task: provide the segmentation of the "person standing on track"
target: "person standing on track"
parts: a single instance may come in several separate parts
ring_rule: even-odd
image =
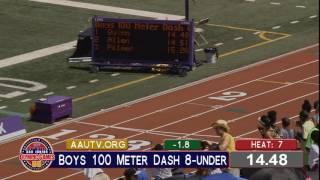
[[[307,142],[309,134],[315,127],[313,121],[310,119],[308,111],[302,110],[299,115],[300,120],[302,125],[303,135],[302,143],[302,149],[304,153],[304,161],[305,169],[308,169],[308,153]]]
[[[230,132],[230,128],[228,125],[227,121],[223,120],[218,120],[211,125],[217,135],[221,137],[220,138],[218,146],[220,151],[226,151],[230,152],[235,151],[235,140],[233,136],[228,132]],[[230,168],[226,170],[228,171],[227,172],[237,177],[240,177],[240,170],[237,168]]]
[[[227,121],[223,120],[219,120],[212,124],[212,128],[214,129],[216,134],[221,137],[219,143],[219,150],[224,151],[229,151],[227,152],[235,151],[235,141],[233,136],[229,133],[230,129],[228,125]]]

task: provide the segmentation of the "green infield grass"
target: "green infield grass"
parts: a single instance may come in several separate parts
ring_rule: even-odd
[[[28,111],[34,100],[45,97],[50,94],[72,96],[74,100],[74,117],[78,117],[139,98],[224,72],[304,47],[318,42],[319,35],[318,0],[292,0],[288,2],[281,2],[281,5],[273,5],[268,1],[247,2],[243,0],[231,1],[205,0],[198,0],[196,4],[191,3],[191,16],[196,22],[204,18],[210,18],[209,24],[201,26],[205,31],[204,35],[210,43],[197,48],[197,58],[202,61],[205,57],[201,49],[219,44],[218,48],[221,56],[217,64],[206,64],[189,73],[185,78],[172,75],[163,75],[127,72],[102,72],[95,74],[89,73],[86,65],[71,66],[66,60],[74,50],[66,51],[34,60],[0,69],[0,78],[7,78],[27,80],[43,84],[47,87],[37,91],[26,91],[24,95],[11,98],[0,98],[0,116],[15,115],[20,115],[24,117],[28,131],[32,131],[49,125],[28,121]],[[47,4],[33,2],[26,0],[0,0],[0,60],[6,58],[55,45],[65,43],[76,39],[78,32],[90,26],[88,20],[94,15],[123,18],[140,18],[135,16]],[[183,0],[153,0],[149,1],[137,0],[81,0],[87,2],[113,6],[179,15],[184,15]],[[9,87],[0,86],[0,94],[6,94],[16,90]]]

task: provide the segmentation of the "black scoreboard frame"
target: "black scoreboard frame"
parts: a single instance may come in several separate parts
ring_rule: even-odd
[[[164,67],[168,69],[173,68],[178,70],[190,71],[194,65],[194,23],[193,21],[177,20],[153,20],[131,19],[110,18],[99,16],[94,16],[92,20],[92,64],[95,70],[106,68],[107,69],[151,69]],[[113,44],[106,44],[113,41],[111,36],[113,32],[114,34],[121,33],[126,33],[130,35],[127,40],[127,41],[136,43],[139,47],[135,49],[134,45],[130,48],[134,49],[127,53],[116,52],[107,49],[108,46],[114,48]],[[152,40],[156,43],[161,42],[161,46],[155,45],[155,48],[161,49],[159,52],[167,50],[167,54],[159,54],[151,55],[150,52],[146,52],[149,56],[153,56],[153,58],[144,57],[143,42],[137,44],[137,40],[143,40],[143,38],[148,38],[152,34],[160,36],[153,39],[147,39],[148,43]],[[158,30],[147,28],[146,30],[134,29],[143,25],[150,27],[155,26],[160,27]],[[104,30],[105,26],[111,26],[115,25],[109,29],[115,30],[114,26],[116,26],[116,31],[112,31]],[[170,41],[175,44],[170,46],[169,41],[173,33],[175,37],[173,41]],[[144,35],[150,33],[144,37],[131,37],[131,34],[136,35],[141,35],[141,33]],[[130,29],[125,29],[122,31],[122,25],[130,25]],[[163,47],[165,45],[163,37],[167,35],[166,41],[168,42],[167,46]],[[155,59],[154,56],[161,56],[168,57],[168,59],[164,58]],[[174,47],[174,54],[169,52],[169,47]],[[151,50],[151,52],[156,52],[158,51],[149,47],[145,50]],[[174,30],[165,28],[174,27]],[[179,32],[181,33],[177,39],[176,37]],[[184,32],[186,36],[181,37]],[[177,47],[175,42],[179,42]],[[119,48],[120,44],[117,44],[117,48]],[[106,49],[101,50],[101,46]],[[121,22],[121,28],[119,31],[120,24]],[[131,56],[130,57],[130,53],[135,55]],[[100,34],[104,35],[102,38]],[[137,52],[134,51],[138,48]],[[162,32],[168,32],[166,34]],[[116,43],[119,43],[119,39]],[[102,39],[103,43],[100,43]],[[185,40],[183,44],[182,40]],[[144,45],[148,47],[148,44]],[[97,28],[98,25],[100,29]]]

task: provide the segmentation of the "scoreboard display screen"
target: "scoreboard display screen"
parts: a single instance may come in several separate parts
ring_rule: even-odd
[[[177,63],[181,65],[192,66],[194,49],[194,26],[193,22],[185,21],[153,20],[123,19],[115,19],[100,17],[93,17],[93,40],[92,51],[93,62],[105,64],[126,64],[130,65],[137,64],[170,64]]]

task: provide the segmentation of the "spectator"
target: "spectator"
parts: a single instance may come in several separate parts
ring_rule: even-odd
[[[262,138],[267,139],[271,139],[280,138],[279,134],[276,131],[273,127],[275,126],[271,123],[271,120],[266,116],[264,115],[262,116],[258,119],[258,129],[262,137]]]
[[[275,125],[277,120],[277,112],[273,110],[272,110],[268,112],[267,115],[270,120],[270,124],[273,129],[274,129],[277,134],[280,134],[280,129]]]
[[[125,179],[128,180],[148,180],[148,177],[146,172],[142,169],[139,170],[135,168],[128,168],[130,169],[126,169],[124,173]]]
[[[227,152],[235,151],[235,141],[233,136],[229,133],[230,129],[228,125],[227,121],[223,120],[219,120],[212,124],[212,126],[218,136],[220,136],[219,145],[219,150],[224,151],[229,151]],[[240,176],[240,170],[236,168],[230,168],[229,167],[228,172],[238,177]]]
[[[315,126],[319,126],[319,100],[315,101],[317,102],[314,102],[315,115],[312,117],[314,118],[312,118],[315,125]]]
[[[230,151],[235,151],[235,141],[231,134],[229,134],[229,131],[230,129],[227,123],[227,121],[223,120],[219,120],[212,124],[213,129],[214,129],[216,134],[221,137],[219,143],[219,150],[223,151],[227,151],[232,152]]]
[[[210,172],[211,171],[207,168],[198,168],[194,175],[189,176],[187,179],[190,180],[198,180],[203,178],[204,177],[209,176]]]
[[[290,119],[286,117],[282,119],[282,127],[280,131],[280,137],[284,139],[294,139],[294,133],[293,129],[290,128]]]
[[[308,162],[309,170],[307,173],[310,178],[310,179],[314,180],[319,179],[319,131],[313,131],[311,135],[313,142],[313,143],[311,146],[308,156]]]
[[[302,110],[308,112],[306,113],[310,113],[312,109],[312,106],[309,100],[304,100],[304,103],[302,105]]]
[[[167,178],[164,179],[166,180],[182,180],[187,179],[187,175],[184,173],[183,169],[179,168],[173,168],[171,172],[172,172],[172,176]]]
[[[308,152],[311,148],[312,144],[314,144],[313,138],[312,137],[312,133],[316,131],[320,131],[319,130],[317,127],[313,127],[309,132],[307,138],[305,146],[307,151],[308,149]]]
[[[301,180],[305,179],[305,178],[302,172],[296,169],[282,168],[264,168],[258,171],[249,178],[249,180]]]
[[[309,166],[311,170],[317,170],[317,171],[318,173],[319,160],[319,131],[313,131],[311,134],[311,138],[313,141],[311,142],[313,142],[310,149],[309,156],[308,161],[309,159]]]
[[[172,176],[171,168],[152,168],[147,170],[150,177],[154,178],[155,180],[164,179]],[[164,150],[163,146],[160,144],[158,144],[151,150],[160,151]]]
[[[294,131],[295,139],[299,141],[301,144],[303,141],[303,131],[302,122],[300,121],[296,121]]]
[[[103,170],[99,168],[85,168],[84,170],[84,174],[87,178],[89,180],[110,180],[110,177],[106,174],[105,174]]]
[[[299,117],[302,124],[303,134],[303,139],[301,145],[302,143],[302,149],[304,153],[304,166],[306,171],[309,167],[308,166],[308,154],[307,141],[309,133],[310,132],[312,131],[315,126],[314,126],[313,122],[309,117],[309,113],[306,111],[301,111]]]
[[[306,141],[308,136],[308,134],[312,128],[313,129],[315,127],[313,122],[309,117],[309,113],[306,111],[301,111],[299,116],[301,123],[302,121],[303,133],[303,137],[304,141]]]
[[[207,141],[201,141],[201,149],[204,150],[209,149],[210,145]]]
[[[277,120],[277,112],[273,110],[271,112],[270,110],[267,114],[267,116],[270,120],[270,122],[273,126],[276,122]]]
[[[242,180],[242,178],[238,177],[235,176],[229,173],[223,172],[225,173],[211,174],[209,169],[205,168],[199,168],[195,174],[187,178],[187,180]]]

